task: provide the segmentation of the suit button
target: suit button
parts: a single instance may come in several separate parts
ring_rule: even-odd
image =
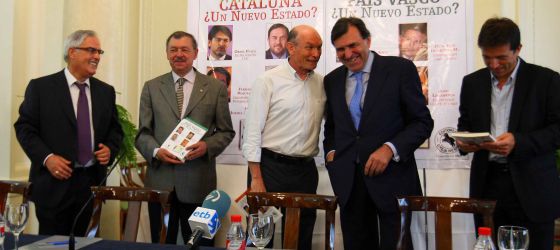
[[[360,136],[356,136],[356,140],[359,140],[360,138]]]

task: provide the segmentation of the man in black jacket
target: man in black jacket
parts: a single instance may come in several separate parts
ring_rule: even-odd
[[[458,126],[459,131],[482,132],[489,132],[496,137],[496,141],[475,145],[457,141],[458,146],[463,154],[474,152],[471,168],[470,183],[470,197],[497,200],[494,216],[495,231],[500,225],[515,225],[527,227],[530,233],[530,249],[553,249],[554,219],[560,216],[560,180],[557,173],[554,153],[560,145],[560,99],[557,95],[560,91],[560,77],[558,73],[543,67],[527,63],[518,56],[521,49],[519,28],[514,22],[506,18],[493,18],[486,21],[481,30],[478,41],[486,67],[464,77],[461,91]],[[482,221],[478,217],[476,222]]]

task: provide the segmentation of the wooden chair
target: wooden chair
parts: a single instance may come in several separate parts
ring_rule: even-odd
[[[162,207],[161,219],[163,223],[160,232],[160,243],[165,243],[168,226],[167,222],[163,219],[169,217],[170,205],[168,204],[168,200],[170,192],[145,188],[124,187],[106,186],[92,186],[91,189],[94,195],[94,204],[92,217],[86,233],[86,237],[96,237],[98,235],[102,204],[107,200],[113,200],[128,201],[128,208],[125,225],[121,227],[121,240],[135,242],[138,231],[141,205],[143,201],[148,202],[159,202]]]
[[[431,211],[435,213],[435,242],[437,250],[452,250],[452,222],[451,213],[453,212],[478,214],[483,216],[483,224],[493,229],[493,212],[497,201],[471,199],[467,198],[441,197],[405,196],[399,196],[397,199],[401,215],[401,230],[397,249],[412,249],[412,246],[407,246],[410,242],[410,217],[412,211]]]
[[[325,210],[325,249],[330,250],[334,249],[335,225],[335,212],[337,208],[337,196],[331,196],[318,195],[294,193],[253,193],[251,192],[247,194],[247,199],[251,213],[256,213],[260,207],[267,206],[274,206],[286,208],[286,214],[284,214],[285,222],[283,245],[283,249],[297,249],[298,241],[300,214],[300,208],[320,209]]]
[[[145,177],[147,166],[147,162],[144,161],[142,162],[137,163],[137,166],[134,166],[120,167],[121,181],[121,186],[130,187],[143,187],[144,185]],[[134,180],[133,175],[133,171],[137,171],[139,177],[142,182],[143,183],[139,183]]]
[[[30,184],[29,182],[12,181],[6,180],[0,180],[0,214],[4,214],[6,204],[8,199],[8,194],[10,193],[14,193],[22,195],[23,199],[23,201],[27,201]]]

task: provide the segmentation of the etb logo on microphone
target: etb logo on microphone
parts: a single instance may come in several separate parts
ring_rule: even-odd
[[[198,207],[192,214],[189,219],[189,223],[191,228],[201,228],[204,232],[203,237],[211,239],[215,234],[219,228],[220,224],[218,214],[216,210],[206,208],[202,207]]]

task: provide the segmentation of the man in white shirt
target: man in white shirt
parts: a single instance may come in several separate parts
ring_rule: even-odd
[[[289,32],[287,45],[289,56],[288,61],[271,70],[266,72],[258,77],[253,86],[248,106],[243,149],[243,154],[248,161],[250,173],[249,184],[252,192],[279,192],[316,193],[318,182],[318,174],[313,157],[317,155],[319,134],[325,101],[325,96],[322,83],[323,77],[313,71],[316,67],[321,55],[322,39],[315,29],[309,26],[302,25],[294,28]],[[303,210],[301,216],[298,249],[311,249],[311,243],[316,214],[314,210]]]

